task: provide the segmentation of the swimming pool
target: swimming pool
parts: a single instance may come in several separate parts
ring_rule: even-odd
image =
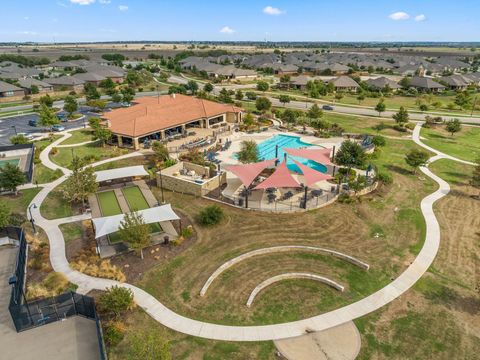
[[[20,159],[9,159],[7,160],[0,160],[0,168],[1,168],[5,167],[7,163],[18,166],[20,161]]]
[[[284,153],[284,148],[302,148],[313,146],[300,140],[300,137],[281,134],[278,134],[258,144],[260,159],[265,160],[274,159],[275,157],[276,145],[278,145],[278,159],[283,162],[285,151]],[[301,163],[315,170],[325,173],[327,172],[327,168],[323,165],[314,161],[298,157],[293,157],[289,155],[287,158],[287,166],[291,171],[300,172],[298,166],[293,163],[292,158]]]

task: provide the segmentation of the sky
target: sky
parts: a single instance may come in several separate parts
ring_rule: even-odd
[[[1,17],[0,32],[0,42],[14,42],[29,41],[42,42],[137,41],[147,40],[158,41],[245,41],[363,41],[480,41],[480,1],[474,0],[291,0],[264,1],[260,0],[223,1],[211,0],[14,0],[0,0]]]

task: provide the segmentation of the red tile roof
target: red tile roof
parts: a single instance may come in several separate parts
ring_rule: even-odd
[[[135,99],[134,103],[131,107],[118,109],[112,111],[104,114],[103,118],[109,120],[109,128],[113,133],[135,137],[145,135],[191,122],[197,120],[212,117],[226,113],[238,113],[243,110],[232,105],[218,103],[185,95],[177,94],[157,97],[144,97]]]

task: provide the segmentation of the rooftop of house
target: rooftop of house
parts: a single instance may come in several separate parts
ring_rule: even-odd
[[[226,113],[237,113],[243,110],[232,105],[218,103],[190,96],[178,94],[155,97],[143,97],[135,100],[135,104],[130,107],[126,108],[117,109],[105,114],[103,118],[108,120],[110,129],[113,133],[118,134],[135,137],[145,135],[191,122],[197,120],[209,118]]]
[[[16,86],[6,82],[0,81],[0,92],[18,91],[21,91],[22,89]]]

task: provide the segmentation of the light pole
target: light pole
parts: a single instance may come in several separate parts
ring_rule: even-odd
[[[28,208],[30,216],[30,223],[31,221],[33,231],[36,236],[37,232],[35,224],[35,221],[32,214],[31,208],[33,207],[35,209],[37,208],[36,204],[31,204]]]
[[[165,204],[164,194],[163,185],[163,180],[161,168],[159,170],[160,180],[160,184],[162,200],[162,204]]]

